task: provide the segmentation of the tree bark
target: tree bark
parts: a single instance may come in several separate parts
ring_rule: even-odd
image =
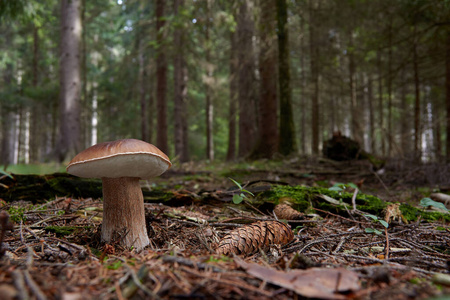
[[[183,37],[184,31],[179,25],[174,32],[174,42],[175,52],[173,65],[174,63],[174,133],[175,155],[179,157],[180,162],[185,162],[189,160],[187,139],[187,122],[186,107],[187,85],[187,70],[184,58],[184,52],[183,50],[185,42]],[[179,8],[184,6],[184,0],[174,0],[174,14],[180,19]]]
[[[276,4],[275,0],[263,0],[260,2],[261,8],[261,12],[259,28],[260,28],[260,44],[259,69],[261,81],[260,86],[260,103],[259,107],[260,123],[257,144],[252,154],[252,158],[270,158],[278,151],[277,104],[277,66],[276,27]]]
[[[359,143],[362,148],[363,146],[363,137],[361,125],[360,116],[362,113],[359,108],[357,96],[356,77],[356,70],[354,54],[353,35],[353,30],[349,30],[349,48],[348,52],[349,62],[348,60],[349,66],[349,85],[350,95],[351,117],[351,128],[353,139]]]
[[[279,91],[280,89],[279,97],[280,101],[279,105],[280,109],[279,138],[279,152],[284,155],[288,155],[296,151],[295,128],[293,116],[292,99],[292,92],[290,84],[290,66],[289,43],[289,33],[287,19],[287,5],[286,0],[277,0],[277,8],[278,26],[277,30],[278,36],[278,73]]]
[[[309,0],[309,8],[310,24],[309,28],[310,40],[311,73],[311,79],[313,87],[311,102],[312,122],[312,152],[315,156],[319,154],[319,90],[319,50],[316,39],[317,22],[315,22],[315,15],[314,0]]]
[[[164,8],[165,0],[156,0],[156,20],[157,42],[158,45],[156,65],[156,75],[157,85],[156,89],[157,121],[157,136],[156,143],[158,148],[163,152],[167,154],[168,152],[168,143],[167,112],[167,61],[165,53],[166,49],[164,43],[165,39],[163,31],[165,23],[164,16]]]
[[[232,32],[230,36],[231,43],[230,54],[230,61],[229,65],[230,71],[230,79],[229,86],[230,90],[229,113],[228,126],[229,130],[228,135],[228,146],[226,160],[231,161],[236,158],[236,119],[238,91],[238,82],[237,78],[238,74],[238,66],[237,43],[237,32]]]
[[[214,160],[214,152],[213,129],[213,112],[212,91],[211,86],[213,78],[213,66],[211,60],[211,51],[210,32],[212,24],[211,23],[212,16],[211,15],[211,0],[206,0],[206,30],[205,34],[206,54],[205,52],[206,60],[206,82],[205,86],[206,108],[206,153],[207,158],[210,162]]]
[[[240,3],[237,24],[238,46],[238,61],[239,71],[238,82],[239,98],[238,102],[239,106],[239,149],[238,153],[239,157],[245,157],[249,155],[255,144],[257,131],[256,120],[257,107],[255,93],[255,79],[254,75],[255,71],[254,51],[252,42],[254,34],[254,23],[251,15],[249,6],[251,2],[247,0]]]
[[[377,54],[378,74],[378,117],[379,115],[378,121],[378,125],[379,129],[381,132],[380,145],[381,143],[381,155],[384,157],[386,154],[385,139],[383,138],[385,134],[384,133],[384,111],[383,94],[382,75],[381,54],[381,50],[380,48]]]
[[[446,93],[446,154],[447,162],[450,162],[450,30],[447,31],[446,48],[446,79],[445,83]]]
[[[416,26],[414,28],[414,34],[413,57],[413,66],[414,74],[415,96],[414,121],[414,155],[415,159],[420,159],[421,153],[420,154],[421,148],[421,139],[420,122],[421,124],[420,115],[420,83],[418,65],[417,45]]]
[[[57,154],[59,161],[63,161],[68,155],[72,156],[81,150],[81,143],[80,138],[81,134],[80,113],[81,74],[80,73],[80,48],[82,29],[80,9],[81,0],[62,0],[61,7],[61,48],[60,71],[60,105],[59,140],[57,148],[55,152]]]

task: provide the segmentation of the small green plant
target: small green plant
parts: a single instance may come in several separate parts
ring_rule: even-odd
[[[449,211],[443,203],[437,202],[433,200],[430,198],[423,198],[422,200],[421,198],[419,205],[425,208],[430,206],[433,207],[446,211]]]
[[[384,226],[386,228],[388,228],[389,224],[385,221],[381,219],[380,220],[377,216],[369,214],[367,214],[363,216],[365,216],[371,218],[375,223],[378,222]],[[368,233],[374,233],[378,235],[380,235],[383,233],[379,230],[374,228],[365,228],[365,232]]]
[[[240,204],[243,200],[248,198],[248,196],[246,194],[250,195],[254,197],[254,194],[247,190],[242,187],[238,182],[231,178],[229,178],[239,189],[241,193],[232,195],[234,196],[232,200],[234,204]]]

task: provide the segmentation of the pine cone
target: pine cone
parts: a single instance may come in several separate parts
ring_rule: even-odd
[[[290,206],[286,204],[279,204],[275,206],[274,211],[274,212],[278,219],[295,220],[303,219],[303,214]]]
[[[277,221],[262,221],[235,229],[225,236],[220,242],[216,250],[217,254],[229,255],[233,254],[244,255],[249,255],[255,252],[260,248],[274,244],[286,244],[293,240],[294,235],[291,229],[287,224]]]

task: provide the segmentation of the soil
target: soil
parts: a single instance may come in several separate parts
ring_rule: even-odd
[[[1,201],[0,299],[303,299],[307,298],[336,299],[443,299],[450,296],[450,285],[438,277],[450,274],[450,224],[443,218],[432,221],[419,217],[414,221],[408,221],[395,211],[386,218],[386,211],[375,220],[359,209],[325,209],[314,201],[294,219],[285,221],[293,231],[293,239],[277,238],[283,244],[271,244],[265,236],[260,242],[255,235],[242,238],[242,243],[254,243],[257,247],[239,254],[219,255],[216,251],[221,242],[231,233],[255,223],[273,222],[277,217],[272,211],[279,202],[293,206],[291,199],[268,199],[264,194],[278,186],[299,186],[329,188],[339,182],[358,186],[359,193],[373,195],[388,203],[407,203],[415,207],[421,199],[436,191],[447,192],[448,166],[411,164],[405,161],[389,161],[382,170],[375,172],[367,161],[337,162],[319,158],[294,157],[286,160],[247,162],[232,164],[185,164],[176,166],[152,182],[141,182],[144,193],[152,191],[145,200],[147,230],[152,244],[139,253],[119,246],[120,239],[107,244],[101,242],[102,201],[97,197],[58,194],[53,198],[18,201],[13,195]],[[339,271],[336,279],[330,279],[332,272],[342,268],[347,272]],[[390,225],[387,229],[377,220],[386,220]],[[241,196],[243,201],[235,205],[236,195]],[[344,282],[349,282],[349,288],[343,289]],[[241,184],[240,189],[229,177]],[[307,279],[312,281],[311,286],[306,286]],[[331,284],[330,294],[324,294]]]

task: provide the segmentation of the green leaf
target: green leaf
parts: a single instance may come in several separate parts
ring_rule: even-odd
[[[370,218],[374,220],[374,221],[378,221],[378,217],[370,214],[365,214],[367,215],[363,215]]]
[[[0,173],[12,179],[14,179],[10,174],[2,170],[0,170]]]
[[[441,209],[447,211],[449,211],[443,203],[437,202],[433,200],[430,198],[424,198],[420,201],[419,205],[426,207],[430,206]]]
[[[337,186],[332,186],[334,187],[330,187],[328,190],[332,191],[336,191],[339,192],[343,190],[343,189]]]
[[[353,183],[349,183],[347,184],[350,188],[351,187],[354,189],[358,189],[357,185]]]
[[[232,200],[234,204],[240,204],[243,200],[244,199],[241,195],[243,194],[240,195],[237,194],[233,195],[233,196]]]
[[[233,179],[229,177],[229,178],[234,184],[238,186],[241,191],[243,189],[241,185],[236,181]]]
[[[365,228],[365,232],[368,233],[374,233],[380,235],[382,234],[382,232],[376,229],[372,228]]]
[[[379,219],[381,220],[377,220],[386,228],[390,227],[389,226],[389,225],[386,221]]]
[[[251,195],[252,196],[253,196],[255,195],[251,192],[247,190],[243,189],[242,190],[242,191],[247,193]]]

